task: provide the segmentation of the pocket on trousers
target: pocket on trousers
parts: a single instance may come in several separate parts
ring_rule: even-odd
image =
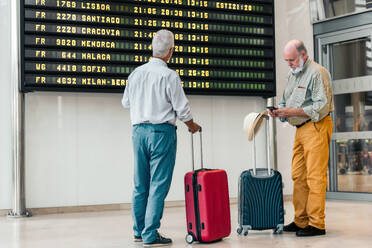
[[[321,129],[320,125],[315,122],[313,122],[314,129],[319,133],[320,133]]]

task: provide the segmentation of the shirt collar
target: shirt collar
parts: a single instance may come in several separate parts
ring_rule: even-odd
[[[163,59],[152,57],[149,62],[152,64],[154,64],[167,67],[167,63],[162,60]]]
[[[305,62],[303,71],[305,71],[308,66],[311,62],[311,59],[309,58],[307,58],[306,62]]]

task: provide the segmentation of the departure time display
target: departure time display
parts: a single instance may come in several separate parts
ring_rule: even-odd
[[[180,75],[186,93],[209,94],[275,96],[275,66],[273,0],[222,1],[218,0],[207,1],[201,0],[134,0],[130,1],[120,0],[23,0],[22,11],[22,90],[25,92],[37,90],[116,92],[123,92],[128,76],[136,67],[149,61],[152,55],[151,40],[156,31],[160,29],[169,29],[175,34],[174,54],[168,65]]]

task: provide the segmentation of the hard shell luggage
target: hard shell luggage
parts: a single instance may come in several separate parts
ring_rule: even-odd
[[[268,161],[267,169],[265,168],[256,168],[256,162],[255,135],[253,135],[253,169],[246,170],[241,173],[239,182],[238,205],[238,213],[239,217],[238,222],[239,226],[236,233],[247,235],[249,230],[260,230],[273,229],[275,233],[282,233],[284,224],[283,190],[282,189],[283,187],[281,174],[278,171],[271,169],[270,161]],[[266,120],[266,134],[268,134],[268,116],[265,116]],[[267,151],[269,154],[270,149],[269,145],[270,143],[268,139],[267,141],[268,146]]]
[[[186,215],[187,219],[187,229],[186,242],[190,244],[194,241],[205,242],[211,242],[219,240],[230,235],[231,229],[230,210],[227,175],[224,170],[216,169],[203,169],[202,146],[202,135],[200,130],[201,163],[201,169],[197,170],[194,170],[194,157],[193,136],[191,133],[192,157],[192,162],[193,170],[187,173],[184,178],[185,186]]]

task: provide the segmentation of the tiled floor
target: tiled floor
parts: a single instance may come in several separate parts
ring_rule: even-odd
[[[111,248],[142,247],[142,244],[133,244],[131,227],[132,223],[129,211],[111,211],[109,212],[98,212],[35,216],[27,219],[9,219],[5,217],[0,217],[0,248]],[[184,208],[169,208],[165,210],[161,231],[165,235],[171,237],[174,241],[172,247],[206,247],[221,248],[246,247],[295,248],[314,247],[341,248],[372,247],[372,203],[327,201],[327,235],[321,237],[299,238],[292,234],[274,235],[269,231],[251,231],[247,237],[236,235],[237,217],[237,205],[232,205],[232,234],[221,242],[205,245],[195,243],[191,246],[184,241],[185,234],[185,215]],[[287,212],[286,223],[291,221],[293,213],[293,206],[288,202],[285,207]]]

